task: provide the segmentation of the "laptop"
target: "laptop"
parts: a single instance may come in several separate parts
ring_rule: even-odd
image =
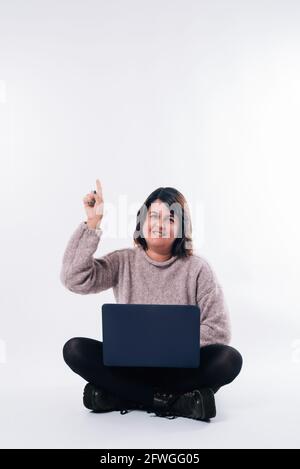
[[[151,367],[198,368],[200,363],[200,306],[192,305],[125,304],[105,303],[102,307],[103,362],[107,366],[144,367]]]

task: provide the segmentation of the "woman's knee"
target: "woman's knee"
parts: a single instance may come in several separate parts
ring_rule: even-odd
[[[221,344],[214,344],[207,346],[207,360],[210,364],[210,368],[214,370],[215,374],[219,376],[225,384],[229,383],[237,377],[241,370],[243,364],[243,360],[242,356],[238,350],[233,347],[229,345]]]
[[[95,362],[102,360],[102,342],[91,338],[81,337],[75,337],[70,339],[64,344],[63,349],[63,356],[66,363],[72,368],[80,368],[83,366],[90,365]]]
[[[243,364],[243,358],[241,354],[238,350],[231,346],[227,345],[225,350],[224,357],[224,364],[226,364],[226,366],[228,377],[228,381],[230,382],[234,380],[239,374],[242,368]]]
[[[64,344],[63,349],[63,356],[64,360],[68,365],[73,363],[80,355],[81,346],[82,342],[82,338],[79,337],[75,337],[70,339]]]
[[[238,368],[238,374],[241,370],[243,365],[243,358],[240,352],[234,348],[232,348],[233,350],[234,358],[236,365],[237,370]]]

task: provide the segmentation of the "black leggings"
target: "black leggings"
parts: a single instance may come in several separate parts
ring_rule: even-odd
[[[174,392],[183,392],[201,387],[210,387],[216,392],[221,387],[233,381],[241,370],[243,361],[240,353],[234,348],[228,345],[214,344],[203,346],[201,350],[200,366],[196,368],[136,367],[127,367],[107,366],[103,365],[102,342],[90,338],[76,337],[67,341],[63,348],[63,357],[68,366],[85,380],[111,393],[130,401],[134,401],[148,405],[153,403],[154,390],[162,390]]]

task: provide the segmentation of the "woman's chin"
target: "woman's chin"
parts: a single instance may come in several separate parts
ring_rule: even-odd
[[[158,238],[156,239],[152,238],[148,240],[148,245],[153,247],[156,248],[162,248],[165,250],[167,250],[171,248],[172,243],[170,243],[170,240],[162,238]]]

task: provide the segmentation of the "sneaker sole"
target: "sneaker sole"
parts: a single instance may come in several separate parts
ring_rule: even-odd
[[[102,407],[95,399],[95,391],[101,392],[101,390],[97,390],[92,384],[88,383],[85,387],[84,389],[83,396],[83,403],[86,408],[90,410],[92,410],[96,412],[105,412],[113,410],[119,410],[114,407],[108,403],[103,402]]]
[[[214,394],[212,390],[208,388],[202,388],[201,390],[199,389],[194,390],[193,394],[190,398],[190,400],[188,407],[193,410],[188,411],[180,410],[175,408],[173,409],[171,408],[169,412],[174,415],[204,421],[208,421],[212,418],[216,416],[216,409],[215,405]],[[180,407],[184,409],[184,403],[182,403]]]
[[[209,388],[204,388],[198,391],[198,397],[196,400],[193,414],[193,418],[201,420],[208,420],[216,416],[216,409],[214,396],[214,392]]]
[[[124,402],[118,398],[105,393],[105,391],[101,389],[97,389],[95,386],[90,383],[87,383],[84,389],[83,394],[83,403],[86,408],[95,412],[99,412],[120,411],[126,408],[131,410],[135,409],[139,409],[139,404]],[[95,395],[95,391],[101,394],[100,397]]]

